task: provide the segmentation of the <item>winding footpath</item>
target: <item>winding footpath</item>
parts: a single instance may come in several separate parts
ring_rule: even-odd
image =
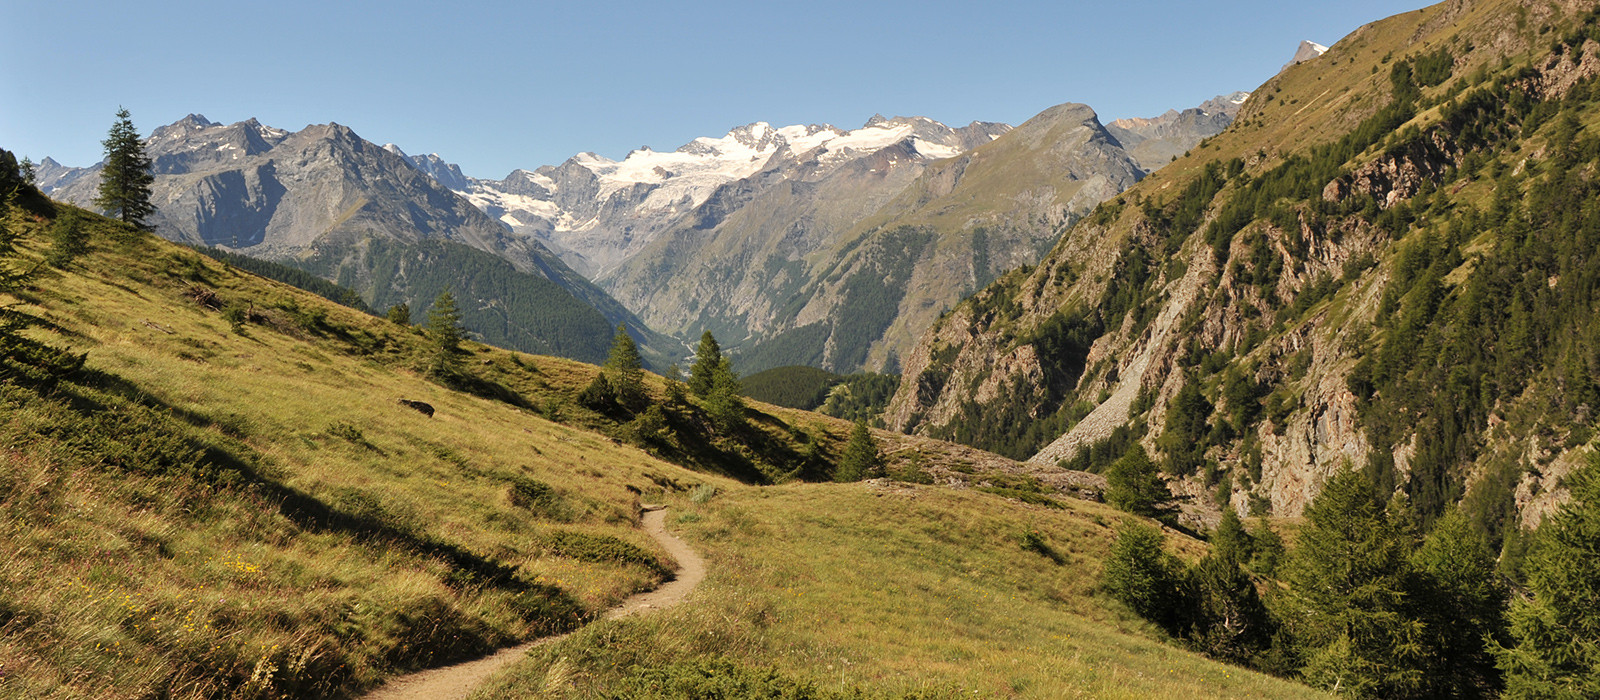
[[[568,637],[569,633],[542,638],[518,646],[505,648],[488,657],[420,672],[395,678],[366,696],[366,700],[453,700],[465,698],[489,676],[522,658],[534,647]],[[679,538],[667,532],[665,506],[644,506],[643,525],[646,532],[661,545],[680,566],[674,579],[653,590],[631,596],[604,614],[605,619],[616,619],[672,606],[681,602],[704,578],[706,572],[704,560]]]

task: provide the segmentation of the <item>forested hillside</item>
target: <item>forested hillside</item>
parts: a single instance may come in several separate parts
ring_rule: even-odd
[[[1041,265],[1011,273],[946,315],[909,358],[888,422],[903,430],[958,440],[1038,463],[1104,472],[1121,503],[1201,530],[1246,514],[1307,518],[1306,545],[1287,570],[1185,568],[1150,555],[1149,539],[1130,538],[1127,551],[1180,587],[1202,585],[1198,608],[1143,610],[1177,637],[1202,648],[1239,628],[1190,616],[1256,604],[1217,593],[1246,581],[1284,596],[1259,612],[1266,632],[1281,628],[1289,644],[1232,638],[1209,653],[1296,674],[1315,685],[1375,697],[1478,696],[1501,689],[1592,687],[1593,665],[1550,661],[1565,653],[1524,616],[1507,639],[1504,586],[1532,586],[1541,598],[1583,566],[1542,558],[1533,577],[1523,563],[1531,540],[1544,557],[1572,557],[1596,544],[1531,532],[1563,501],[1576,469],[1590,460],[1600,354],[1599,296],[1600,194],[1600,26],[1592,3],[1448,2],[1367,25],[1313,60],[1290,68],[1255,91],[1231,128],[1099,209],[1068,232]],[[1500,643],[1543,660],[1509,662]],[[1434,619],[1437,604],[1463,612],[1454,622]]]

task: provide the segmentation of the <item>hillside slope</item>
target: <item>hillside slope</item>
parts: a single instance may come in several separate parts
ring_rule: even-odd
[[[580,397],[598,368],[468,344],[451,387],[425,379],[430,346],[418,332],[224,266],[168,242],[30,195],[0,218],[21,247],[0,247],[0,271],[35,275],[2,301],[38,323],[19,337],[7,324],[0,360],[0,543],[10,555],[1,564],[0,697],[348,697],[395,674],[576,626],[623,596],[659,582],[670,565],[636,528],[640,498],[668,500],[688,512],[674,527],[703,522],[695,538],[715,567],[708,595],[684,608],[708,623],[736,607],[742,620],[762,620],[745,603],[783,605],[783,634],[808,629],[826,595],[786,603],[764,570],[806,587],[796,566],[834,579],[855,570],[833,559],[807,564],[808,550],[762,552],[781,541],[769,537],[873,507],[883,487],[865,484],[754,486],[819,462],[825,473],[839,453],[849,424],[816,415],[752,404],[743,429],[712,426],[696,398],[676,403],[655,377],[647,388],[665,423],[651,429],[628,412],[591,410]],[[890,473],[911,481],[954,485],[895,487],[938,505],[934,510],[886,511],[892,518],[826,548],[830,558],[878,560],[900,526],[919,543],[894,555],[913,579],[927,557],[959,563],[1037,522],[1082,560],[1066,582],[1052,560],[1010,545],[998,550],[982,585],[962,594],[972,605],[1024,590],[1004,610],[1045,623],[1003,647],[1019,655],[1104,659],[1060,677],[1031,676],[1038,689],[1108,688],[1128,677],[1151,679],[1133,687],[1178,696],[1211,684],[1255,694],[1297,694],[1294,686],[1158,647],[1138,624],[1089,595],[1093,563],[1106,547],[1108,510],[1061,501],[1072,486],[1035,479],[1030,468],[979,451],[907,436],[879,435]],[[892,666],[936,686],[1000,688],[1014,676],[1002,663],[978,672],[947,666],[944,646],[920,643],[894,651]],[[787,662],[780,646],[718,647],[716,651],[652,644],[653,653],[688,649],[688,655],[643,660],[663,669],[720,655],[733,663],[732,676],[775,665],[819,682],[827,677],[813,665]],[[904,626],[935,625],[945,587],[907,578],[892,614]],[[86,232],[88,251],[72,261],[38,266],[61,226]],[[869,618],[839,618],[807,645],[824,653],[870,627]],[[900,692],[909,682],[869,673],[845,679],[867,693]],[[976,645],[1001,617],[973,617],[960,623]],[[981,518],[984,541],[968,541],[947,519]],[[579,636],[567,648],[602,654],[630,648]],[[850,609],[871,616],[873,592],[852,588]],[[742,514],[770,497],[784,507],[764,509],[760,526]],[[1040,512],[1006,496],[1059,506]],[[742,623],[723,630],[747,640]],[[398,400],[426,402],[430,415]]]
[[[886,420],[897,429],[967,442],[1042,464],[1101,469],[1137,440],[1159,458],[1196,521],[1214,520],[1219,507],[1297,516],[1331,473],[1364,469],[1381,491],[1406,494],[1426,522],[1459,501],[1493,537],[1512,536],[1556,502],[1560,478],[1586,450],[1596,347],[1588,262],[1597,106],[1593,3],[1445,2],[1364,26],[1318,58],[1290,67],[1254,91],[1230,128],[1102,207],[1067,233],[1040,265],[1009,275],[944,316],[905,360],[902,384]]]

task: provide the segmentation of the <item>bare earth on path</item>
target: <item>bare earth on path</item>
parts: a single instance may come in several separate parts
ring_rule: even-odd
[[[564,638],[568,633],[538,639],[518,646],[505,648],[488,657],[420,672],[393,679],[367,696],[367,700],[440,700],[465,698],[490,675],[522,658],[531,648]],[[642,517],[644,530],[660,544],[680,566],[674,579],[653,590],[632,596],[603,614],[606,619],[615,619],[675,605],[683,600],[706,575],[704,560],[685,543],[665,529],[665,506],[645,506],[646,511]]]

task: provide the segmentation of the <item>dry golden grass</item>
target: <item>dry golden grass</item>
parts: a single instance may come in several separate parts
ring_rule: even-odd
[[[1151,639],[1154,632],[1097,593],[1100,560],[1115,537],[1114,527],[1127,516],[1099,504],[1073,501],[1064,510],[1029,506],[969,490],[872,482],[733,489],[698,505],[683,497],[674,499],[676,528],[708,558],[708,581],[685,605],[650,618],[598,623],[561,642],[539,650],[476,697],[642,697],[632,684],[645,669],[671,668],[713,656],[746,668],[771,668],[822,693],[860,691],[870,696],[1098,698],[1197,697],[1317,697],[1319,693],[1293,683],[1218,663]],[[1023,548],[1020,536],[1029,530],[1038,533],[1056,557]],[[1194,557],[1203,545],[1174,535],[1168,541],[1178,552]]]

